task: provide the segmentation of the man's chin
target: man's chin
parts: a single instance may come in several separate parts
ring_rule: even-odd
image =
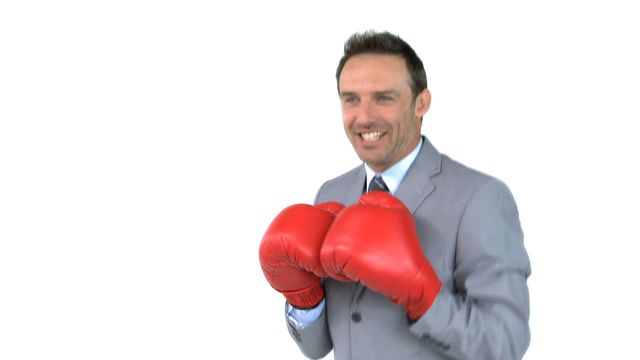
[[[378,157],[364,156],[359,156],[361,160],[374,170],[377,171],[386,167],[385,162],[382,158]]]

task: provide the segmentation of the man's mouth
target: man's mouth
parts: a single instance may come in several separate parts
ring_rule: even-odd
[[[366,142],[372,142],[377,140],[386,133],[381,131],[376,131],[374,132],[366,132],[360,133],[361,138]]]

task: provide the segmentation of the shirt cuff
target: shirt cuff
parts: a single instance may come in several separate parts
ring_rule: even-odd
[[[312,323],[320,317],[325,306],[325,298],[316,307],[309,309],[300,309],[296,308],[290,304],[287,304],[287,315],[290,321],[298,328],[303,328],[307,326]]]

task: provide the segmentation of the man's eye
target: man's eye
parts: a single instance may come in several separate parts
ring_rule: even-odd
[[[360,100],[356,97],[348,97],[344,99],[344,102],[350,104],[354,104],[358,102]]]
[[[392,100],[393,99],[389,96],[385,95],[379,95],[378,97],[378,101],[381,102],[387,102]]]

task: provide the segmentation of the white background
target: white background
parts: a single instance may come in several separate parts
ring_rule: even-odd
[[[517,200],[533,271],[530,278],[532,343],[525,359],[638,358],[638,287],[637,244],[638,165],[637,124],[640,119],[639,15],[629,1],[444,1],[406,2],[351,1],[338,5],[308,5],[292,1],[4,1],[0,6],[0,359],[186,359],[245,358],[302,359],[287,332],[282,314],[283,298],[269,287],[258,266],[258,245],[264,230],[277,212],[291,203],[311,202],[320,183],[359,164],[342,130],[334,73],[345,39],[353,32],[374,29],[397,33],[412,45],[425,62],[433,101],[422,130],[439,150],[464,163],[506,181]]]

